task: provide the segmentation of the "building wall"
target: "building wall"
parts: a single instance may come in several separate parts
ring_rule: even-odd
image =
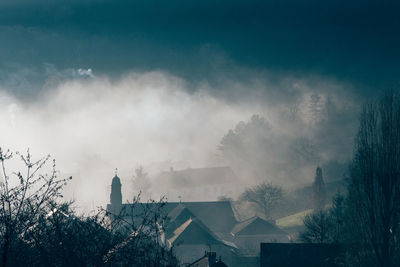
[[[197,245],[186,245],[182,244],[175,247],[174,250],[175,254],[183,265],[191,263],[205,255],[205,251],[212,251],[216,252],[218,258],[221,256],[221,260],[229,266],[234,266],[236,255],[234,251],[229,247],[222,245],[215,245],[209,246],[201,244]]]
[[[342,248],[340,245],[332,244],[321,244],[299,243],[293,243],[281,244],[261,243],[260,262],[260,267],[280,267],[299,266],[318,267],[322,266],[327,267],[336,267],[338,258],[341,256]]]
[[[236,236],[234,239],[234,243],[238,246],[242,253],[251,255],[255,255],[259,254],[260,250],[260,243],[285,243],[289,242],[289,240],[287,236],[283,235],[247,235],[249,236],[243,235],[245,236]]]

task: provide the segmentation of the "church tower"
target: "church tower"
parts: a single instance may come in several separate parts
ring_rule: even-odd
[[[117,175],[117,171],[116,169],[115,175],[112,180],[111,189],[110,200],[110,204],[115,207],[116,206],[120,206],[122,205],[122,201],[121,184],[120,179]]]

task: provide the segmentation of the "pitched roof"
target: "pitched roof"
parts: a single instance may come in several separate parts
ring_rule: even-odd
[[[211,202],[169,202],[160,208],[162,213],[165,215],[171,214],[175,219],[179,218],[179,215],[182,215],[182,218],[189,219],[185,216],[192,214],[214,232],[224,232],[229,233],[233,226],[237,224],[237,222],[232,210],[231,203],[228,201],[213,201]],[[153,203],[137,203],[135,204],[123,204],[122,209],[126,216],[140,216],[140,214],[144,214],[148,209],[155,209],[161,204]],[[174,211],[173,210],[180,205],[184,205]]]
[[[279,235],[277,234],[287,235],[285,232],[273,224],[259,217],[256,216],[249,219],[239,223],[233,227],[231,233],[234,235]]]
[[[168,217],[169,217],[171,222],[173,222],[180,221],[181,223],[184,222],[180,220],[183,220],[185,221],[191,217],[195,217],[195,216],[190,210],[186,208],[184,204],[180,203],[177,206],[168,213]]]
[[[168,238],[169,238],[174,234],[173,232],[184,223],[190,219],[197,217],[188,209],[182,204],[177,205],[172,211],[169,212],[168,217],[169,220],[166,226],[165,233],[167,237]]]
[[[171,245],[182,242],[184,244],[219,244],[223,245],[224,243],[217,238],[208,228],[197,219],[193,218],[194,219],[189,219],[174,231],[174,235],[168,239]]]
[[[231,203],[228,201],[216,201],[212,202],[188,202],[184,203],[185,207],[186,207],[198,218],[214,232],[228,232],[237,222],[232,210]]]

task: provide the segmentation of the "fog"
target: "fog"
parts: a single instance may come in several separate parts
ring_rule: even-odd
[[[288,77],[273,81],[267,73],[252,73],[251,79],[241,80],[233,78],[220,81],[217,89],[205,81],[193,84],[179,77],[160,71],[140,73],[132,72],[115,79],[103,75],[99,76],[90,69],[69,69],[61,71],[53,70],[43,87],[34,97],[15,96],[10,88],[4,87],[0,90],[0,103],[3,110],[0,114],[1,147],[24,152],[28,147],[35,157],[51,154],[57,161],[57,167],[61,175],[72,176],[73,180],[65,187],[65,197],[76,201],[77,205],[85,209],[108,204],[111,180],[117,167],[123,186],[123,200],[133,197],[132,178],[135,168],[142,164],[152,180],[159,171],[165,171],[172,167],[176,169],[231,165],[230,161],[223,156],[218,148],[223,137],[241,121],[248,122],[254,113],[266,119],[270,129],[265,140],[271,143],[270,149],[254,153],[258,157],[266,160],[266,175],[254,177],[232,167],[240,178],[239,187],[250,186],[262,180],[270,181],[288,188],[304,185],[311,182],[316,165],[336,160],[341,164],[346,162],[350,157],[358,104],[353,101],[355,96],[345,92],[348,85],[323,77]],[[297,164],[295,175],[286,166],[294,165],[290,146],[299,138],[312,139],[314,145],[318,146],[318,157]],[[310,113],[310,96],[316,93],[321,97],[321,118],[315,123]],[[323,120],[323,111],[327,99],[334,105],[335,116]],[[152,181],[153,189],[157,191],[163,186],[162,181]],[[231,89],[228,95],[222,93],[227,87]],[[341,145],[334,141],[341,138]],[[254,146],[262,148],[262,144]]]

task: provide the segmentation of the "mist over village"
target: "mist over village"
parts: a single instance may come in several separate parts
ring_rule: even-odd
[[[0,3],[0,173],[0,266],[340,266],[400,266],[400,152],[399,29],[399,4],[395,2],[361,1],[302,2],[298,1],[155,1],[61,0],[13,1],[5,0]]]

